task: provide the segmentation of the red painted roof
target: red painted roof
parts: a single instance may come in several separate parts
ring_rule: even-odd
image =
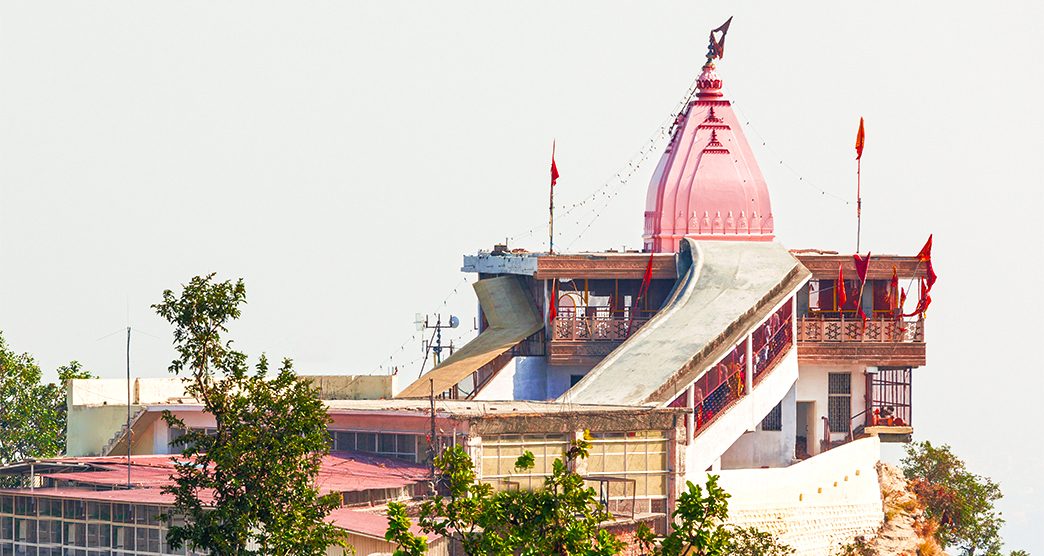
[[[386,515],[343,508],[335,509],[328,517],[328,521],[340,528],[368,536],[383,539],[388,526],[388,519]],[[427,536],[429,542],[439,537],[437,535],[424,533],[415,523],[410,529],[414,534]]]
[[[398,488],[426,480],[429,472],[424,466],[400,460],[356,452],[333,452],[323,457],[317,481],[322,492],[349,492],[385,488]],[[127,461],[125,457],[75,457],[47,461],[88,464],[95,469],[90,471],[44,472],[38,474],[56,480],[71,481],[84,485],[119,488],[127,484]],[[171,484],[178,456],[154,455],[150,456],[133,456],[130,465],[130,482],[134,488],[131,492],[147,489],[158,489]]]

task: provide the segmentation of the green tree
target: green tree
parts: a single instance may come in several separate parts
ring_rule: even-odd
[[[672,517],[672,530],[657,546],[653,533],[647,526],[640,526],[637,535],[638,542],[648,554],[659,556],[680,556],[684,555],[715,556],[737,555],[742,556],[787,556],[795,552],[792,548],[780,542],[771,534],[749,527],[738,527],[727,524],[729,494],[718,485],[718,475],[709,475],[704,489],[687,480],[687,490],[679,496]]]
[[[555,460],[551,476],[546,477],[542,489],[494,491],[490,484],[476,483],[473,462],[463,448],[455,447],[446,450],[434,460],[445,495],[437,494],[421,505],[418,523],[423,531],[445,536],[461,544],[468,555],[582,555],[606,556],[619,553],[623,544],[610,533],[600,528],[600,524],[610,517],[598,503],[596,494],[573,469],[576,459],[587,456],[587,442],[582,440],[574,444],[561,459]],[[410,533],[404,507],[394,504],[389,507],[389,527],[385,537],[398,545],[396,556],[418,556],[426,552],[424,538]],[[532,453],[526,452],[516,461],[516,469],[523,471],[533,468],[534,460]]]
[[[970,556],[976,554],[1001,555],[1000,528],[1004,521],[994,505],[1002,496],[999,486],[987,477],[977,475],[968,471],[964,462],[954,454],[948,445],[935,446],[926,441],[910,443],[906,448],[906,454],[901,463],[905,476],[910,482],[912,489],[925,504],[927,516],[938,522],[937,539],[942,546],[957,548],[961,554]]]
[[[65,384],[67,380],[77,378],[91,378],[91,374],[83,369],[76,360],[58,368],[59,381],[55,383],[44,383],[42,371],[31,355],[26,353],[18,354],[10,349],[0,333],[0,465],[35,458],[55,457],[65,452],[67,406]]]
[[[341,531],[325,521],[331,510],[340,504],[337,494],[321,495],[315,483],[322,457],[329,452],[328,422],[329,418],[315,388],[297,379],[289,359],[283,361],[274,378],[269,379],[269,365],[264,355],[251,370],[246,357],[221,338],[230,322],[238,317],[246,295],[243,280],[217,282],[212,274],[191,279],[178,295],[168,289],[154,309],[174,327],[174,343],[178,356],[169,367],[172,373],[185,376],[186,388],[216,420],[216,432],[212,434],[191,431],[178,438],[184,460],[177,468],[174,484],[164,490],[175,496],[175,512],[165,517],[170,526],[166,539],[175,549],[185,545],[220,556],[265,555],[322,555],[330,545],[345,545]],[[164,417],[171,427],[185,429],[184,423],[168,412]]]

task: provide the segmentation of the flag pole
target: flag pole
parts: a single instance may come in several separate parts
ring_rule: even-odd
[[[549,218],[549,254],[553,254],[553,228],[554,220],[553,213],[554,205],[553,200],[554,184],[550,188]]]
[[[861,252],[860,248],[861,230],[861,158],[857,158],[857,163],[857,246],[856,251],[857,253]]]
[[[554,254],[553,247],[554,213],[554,205],[553,198],[554,188],[558,175],[555,160],[556,141],[553,141],[551,168],[551,177],[549,197],[549,254]]]

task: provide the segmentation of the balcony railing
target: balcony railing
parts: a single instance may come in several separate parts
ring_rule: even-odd
[[[754,358],[752,363],[753,371],[753,382],[757,384],[765,376],[765,372],[774,367],[779,360],[787,353],[793,344],[793,337],[790,317],[780,322],[779,329],[772,333],[767,342],[759,349],[753,350]]]
[[[595,316],[591,317],[567,315],[557,316],[551,323],[552,337],[552,342],[567,341],[596,342],[621,342],[636,331],[648,321],[648,317],[636,315],[633,320],[623,317]]]
[[[924,343],[924,320],[896,320],[892,318],[880,318],[868,319],[865,323],[858,317],[847,317],[843,315],[834,318],[814,317],[804,317],[798,321],[798,342],[874,343]]]

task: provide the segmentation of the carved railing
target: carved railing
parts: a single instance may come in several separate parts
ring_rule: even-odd
[[[621,342],[636,331],[648,321],[647,317],[635,317],[632,322],[629,318],[611,317],[581,317],[565,315],[560,315],[551,322],[552,342],[567,341],[598,342]]]
[[[807,317],[798,320],[798,342],[875,343],[924,343],[924,320],[897,320],[893,318],[877,318],[864,321],[857,317],[853,318],[842,316],[835,318]]]

